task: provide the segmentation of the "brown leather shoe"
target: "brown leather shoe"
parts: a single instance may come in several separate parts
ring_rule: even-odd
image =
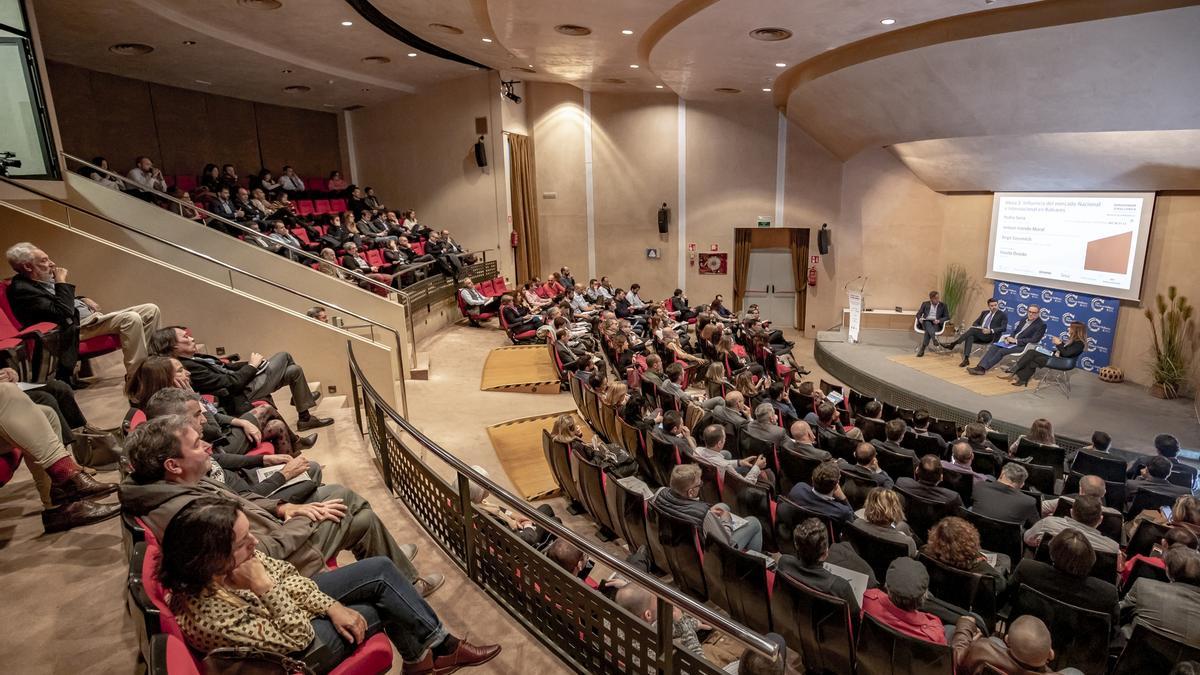
[[[445,580],[444,575],[437,573],[430,573],[419,577],[413,584],[416,589],[422,598],[427,597],[436,591],[444,584]]]
[[[120,512],[120,505],[116,503],[110,504],[97,503],[86,499],[81,499],[57,508],[43,510],[42,515],[43,528],[46,534],[58,532],[102,521],[115,516]]]
[[[57,505],[80,500],[100,497],[116,492],[118,485],[111,483],[105,483],[98,481],[82,470],[73,475],[66,481],[52,486],[50,495],[52,503]]]
[[[501,645],[486,645],[478,646],[470,644],[464,640],[460,640],[459,647],[450,655],[433,658],[433,675],[446,675],[462,668],[478,666],[491,660],[501,652]]]
[[[402,675],[431,675],[434,671],[434,666],[432,650],[426,650],[425,656],[418,661],[412,662],[404,662],[402,669]]]

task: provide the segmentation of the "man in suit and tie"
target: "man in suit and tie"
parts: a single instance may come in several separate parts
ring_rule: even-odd
[[[74,368],[78,360],[79,341],[102,335],[114,334],[119,336],[127,375],[147,356],[147,336],[158,329],[160,314],[158,305],[146,303],[108,312],[92,299],[75,295],[75,286],[68,282],[68,269],[55,264],[42,249],[28,242],[21,242],[10,247],[5,254],[15,274],[7,290],[7,298],[17,320],[24,326],[44,322],[54,323],[60,333],[57,378],[75,388],[85,386],[74,377]]]
[[[1003,333],[1008,324],[1008,314],[1000,309],[997,298],[990,298],[987,303],[987,307],[964,333],[949,343],[944,343],[939,340],[938,344],[946,349],[951,350],[959,344],[963,343],[963,357],[959,367],[968,367],[971,352],[975,343],[981,343],[990,344]]]
[[[990,346],[978,364],[966,371],[974,375],[981,375],[994,366],[1005,356],[1010,353],[1017,354],[1031,345],[1035,345],[1045,336],[1046,324],[1040,317],[1040,308],[1036,305],[1030,305],[1027,310],[1026,315],[1015,325],[1013,329]]]
[[[928,300],[922,303],[916,315],[917,327],[924,332],[921,346],[917,353],[917,357],[922,357],[931,340],[935,340],[937,334],[943,327],[945,323],[949,318],[948,310],[944,303],[940,303],[940,297],[938,291],[930,291]]]

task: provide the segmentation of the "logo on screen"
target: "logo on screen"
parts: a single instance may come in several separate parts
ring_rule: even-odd
[[[998,284],[998,294],[1004,295],[1009,293],[1009,284],[1002,282]]]
[[[1091,337],[1087,337],[1087,347],[1086,351],[1093,352],[1097,350],[1098,346],[1095,339]]]
[[[1079,366],[1085,370],[1090,371],[1095,370],[1095,362],[1093,358],[1086,356],[1082,356],[1079,361]]]
[[[1053,319],[1052,315],[1047,308],[1040,308],[1039,313],[1039,317],[1045,322]]]
[[[1029,298],[1032,294],[1029,288],[1025,286],[1020,286],[1018,292],[1020,298],[1025,299]]]
[[[1075,321],[1075,315],[1070,312],[1064,312],[1061,316],[1061,320],[1063,324],[1069,324]]]
[[[1093,332],[1099,332],[1102,328],[1102,324],[1099,318],[1093,317],[1088,320],[1087,325],[1089,330]]]
[[[1006,311],[1007,309],[1007,304],[1005,300],[1003,299],[999,299],[998,302],[998,308],[1002,311]]]
[[[1074,307],[1079,303],[1077,294],[1069,293],[1064,296],[1064,303],[1069,307]]]
[[[1106,304],[1104,298],[1093,298],[1091,301],[1091,306],[1093,311],[1097,312],[1101,312],[1112,311],[1110,307]]]
[[[1069,337],[1069,333],[1066,331],[1064,331],[1059,333],[1059,338],[1064,342],[1068,341]]]
[[[1027,311],[1027,305],[1024,303],[1019,303],[1017,306],[1017,313],[1020,315],[1024,315]]]
[[[1041,298],[1044,303],[1049,303],[1053,301],[1054,297],[1054,292],[1048,289],[1044,289],[1041,293]]]

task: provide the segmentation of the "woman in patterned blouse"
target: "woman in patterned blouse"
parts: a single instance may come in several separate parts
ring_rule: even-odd
[[[290,563],[268,557],[255,549],[258,540],[250,533],[249,522],[236,503],[215,496],[194,500],[174,517],[164,533],[158,576],[189,645],[201,651],[240,646],[287,654],[303,660],[318,674],[330,671],[368,637],[382,630],[404,658],[404,675],[428,675],[486,663],[501,651],[498,645],[475,646],[448,633],[438,617],[387,557],[373,557],[321,574],[315,581],[300,575]]]

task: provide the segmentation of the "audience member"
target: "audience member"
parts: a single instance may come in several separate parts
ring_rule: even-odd
[[[1172,464],[1172,471],[1181,471],[1194,477],[1196,473],[1195,469],[1179,460],[1177,456],[1180,448],[1178,440],[1174,436],[1167,434],[1158,434],[1154,440],[1154,444],[1157,456],[1165,458]],[[1130,464],[1127,470],[1127,479],[1136,479],[1143,474],[1143,469],[1147,468],[1153,458],[1152,456],[1140,456]]]
[[[135,164],[127,174],[127,178],[138,185],[142,190],[164,192],[168,189],[161,170],[154,166],[150,158],[145,156],[140,156],[135,159]]]
[[[778,558],[776,571],[816,591],[839,598],[845,602],[856,624],[860,610],[860,603],[849,583],[846,579],[831,572],[823,565],[828,561],[830,550],[829,529],[826,524],[815,518],[807,518],[794,528],[793,535],[796,557],[785,553]]]
[[[1143,490],[1171,497],[1191,494],[1191,488],[1173,484],[1168,479],[1174,469],[1170,460],[1162,456],[1157,456],[1149,459],[1145,466],[1141,471],[1141,475],[1126,483],[1126,490],[1127,508],[1131,507],[1139,491]]]
[[[975,472],[972,468],[972,463],[974,459],[974,452],[972,444],[966,439],[960,438],[950,444],[951,461],[942,460],[941,464],[944,474],[951,471],[971,475],[974,482],[980,482],[988,480],[988,476]]]
[[[1089,575],[1096,561],[1096,551],[1085,533],[1075,529],[1064,529],[1054,535],[1049,544],[1051,564],[1028,558],[1020,561],[1009,580],[1010,588],[1015,591],[1023,584],[1048,596],[1077,607],[1099,612],[1112,612],[1113,626],[1117,624],[1118,594],[1115,584]]]
[[[855,514],[860,516],[851,522],[850,526],[878,538],[893,542],[907,545],[909,557],[916,557],[917,547],[914,534],[906,522],[902,502],[897,492],[886,487],[876,487],[868,492],[864,508]]]
[[[896,481],[896,488],[903,493],[907,493],[924,500],[941,504],[949,508],[963,506],[961,496],[953,490],[938,486],[942,478],[942,468],[941,461],[937,455],[929,454],[921,457],[914,474],[914,478],[902,477]]]
[[[1051,671],[1048,664],[1055,658],[1050,631],[1040,618],[1030,615],[1022,615],[1014,620],[1003,638],[997,636],[985,637],[973,617],[965,615],[958,620],[951,643],[953,649],[957,675],[982,675],[986,673],[1001,673],[1005,675],[1030,675],[1038,673],[1048,673],[1052,675],[1083,675],[1080,671],[1072,667]]]
[[[791,501],[840,525],[846,524],[855,519],[854,510],[849,504],[840,484],[841,471],[835,461],[831,460],[823,462],[813,469],[811,483],[797,482],[787,496]]]
[[[656,597],[640,586],[633,584],[628,584],[618,590],[615,597],[615,602],[628,612],[651,627],[656,627],[658,619],[658,605]],[[702,659],[706,659],[696,631],[700,624],[696,619],[675,609],[672,640],[679,642],[692,656]]]
[[[689,523],[698,528],[703,528],[705,519],[711,509],[717,511],[719,517],[732,512],[728,506],[722,503],[711,505],[699,500],[702,479],[700,467],[693,464],[682,464],[674,467],[670,473],[669,486],[657,490],[652,500],[653,505],[662,512]],[[744,518],[730,535],[730,542],[733,547],[739,550],[761,551],[762,533],[761,523],[755,518]]]
[[[1102,504],[1098,498],[1090,495],[1080,495],[1074,499],[1069,517],[1051,516],[1039,520],[1025,532],[1024,539],[1026,544],[1031,547],[1036,547],[1045,535],[1054,536],[1063,531],[1069,529],[1080,532],[1087,540],[1094,550],[1116,555],[1119,549],[1117,542],[1101,533],[1098,528],[1103,519]]]
[[[1200,551],[1175,545],[1164,554],[1169,582],[1164,582],[1148,578],[1139,578],[1121,603],[1121,616],[1128,619],[1122,629],[1123,636],[1127,639],[1132,632],[1134,622],[1140,622],[1178,641],[1191,645],[1200,644],[1200,556]]]
[[[971,511],[996,520],[1020,523],[1027,527],[1031,525],[1039,519],[1041,514],[1035,497],[1021,491],[1029,474],[1023,465],[1011,461],[1002,467],[998,481],[977,483],[973,489]]]
[[[1101,477],[1093,475],[1087,475],[1080,478],[1078,494],[1064,495],[1057,498],[1043,499],[1041,512],[1043,516],[1049,516],[1057,511],[1060,500],[1065,500],[1069,503],[1074,501],[1079,495],[1088,495],[1094,497],[1104,505],[1107,489],[1107,485]],[[1102,506],[1102,511],[1107,514],[1119,514],[1119,510],[1106,506]]]
[[[873,441],[877,448],[893,454],[908,456],[917,459],[915,451],[901,445],[903,439],[908,429],[907,424],[903,419],[896,418],[885,423],[885,440],[882,441],[878,440]]]
[[[952,516],[944,518],[930,529],[928,541],[920,551],[930,558],[957,569],[981,574],[994,580],[996,596],[1002,596],[1006,587],[1005,576],[1012,567],[1012,563],[1007,555],[1000,553],[992,553],[996,560],[995,564],[989,562],[989,557],[981,548],[978,530],[970,523],[961,518]]]
[[[892,561],[888,568],[885,581],[886,590],[868,589],[863,598],[863,614],[872,616],[885,625],[907,636],[937,644],[947,644],[946,630],[937,616],[919,610],[926,598],[929,587],[929,575],[924,566],[911,558],[901,557]]]
[[[838,465],[842,472],[851,474],[872,481],[878,486],[886,488],[892,487],[893,481],[879,466],[876,449],[874,445],[865,441],[857,444],[853,455],[855,462],[851,464],[843,459],[838,459]]]

